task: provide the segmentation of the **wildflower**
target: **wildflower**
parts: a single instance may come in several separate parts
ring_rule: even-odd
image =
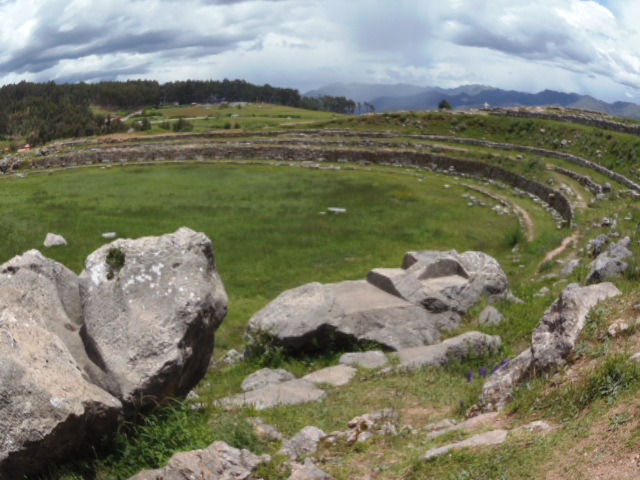
[[[488,372],[489,373],[487,368],[483,366],[482,365],[479,369],[479,376],[485,378],[488,376]]]
[[[466,406],[466,404],[464,400],[460,400],[460,406],[463,408],[467,407]]]
[[[474,374],[472,370],[470,368],[467,373],[467,382],[470,382],[474,380]]]

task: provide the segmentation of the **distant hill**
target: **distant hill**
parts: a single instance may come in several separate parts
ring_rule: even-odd
[[[422,87],[405,84],[388,85],[378,84],[334,83],[304,94],[311,97],[322,95],[343,96],[360,103],[367,102],[375,106],[377,112],[387,112],[407,110],[435,110],[443,99],[448,100],[455,109],[479,108],[487,104],[498,107],[539,106],[547,106],[551,105],[574,108],[590,109],[617,116],[640,119],[640,105],[628,102],[608,103],[589,96],[546,90],[534,94],[530,93],[501,89],[480,85],[468,85],[450,89],[435,87]]]

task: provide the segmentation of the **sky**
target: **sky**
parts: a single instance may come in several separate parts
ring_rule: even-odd
[[[607,101],[640,101],[640,0],[133,0],[0,0],[0,85],[23,81],[68,83],[110,80],[151,79],[163,82],[192,79],[243,79],[247,82],[299,89],[301,93],[334,82],[351,83],[409,84],[450,88],[473,83],[531,93],[547,89],[585,94]]]

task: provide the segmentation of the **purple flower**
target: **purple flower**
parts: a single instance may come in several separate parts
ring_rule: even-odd
[[[482,365],[479,369],[479,376],[485,378],[488,376],[488,372],[489,373],[487,368],[483,366]]]
[[[470,382],[474,380],[474,374],[472,370],[470,368],[467,373],[467,382]]]
[[[460,406],[463,408],[465,408],[466,404],[464,400],[460,400]]]

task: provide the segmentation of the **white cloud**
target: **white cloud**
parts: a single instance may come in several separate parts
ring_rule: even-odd
[[[428,84],[449,87],[476,82],[506,88],[533,91],[547,88],[591,94],[609,100],[636,95],[640,86],[640,35],[634,23],[640,16],[640,3],[635,0],[491,0],[451,0],[444,2],[409,0],[211,0],[0,0],[0,85],[24,79],[70,81],[107,79],[150,78],[166,81],[193,78],[243,78],[252,82],[306,89],[337,81]]]

